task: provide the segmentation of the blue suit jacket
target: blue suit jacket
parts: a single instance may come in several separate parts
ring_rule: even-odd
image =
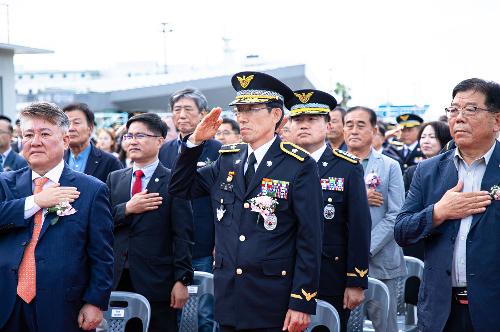
[[[395,230],[396,241],[403,246],[425,241],[425,270],[419,294],[418,311],[418,320],[421,331],[442,331],[445,325],[450,312],[452,286],[451,277],[452,261],[455,241],[460,225],[460,220],[448,220],[436,228],[432,228],[432,216],[434,204],[443,196],[445,192],[456,185],[458,181],[458,173],[453,161],[454,149],[443,154],[422,162],[417,168],[405,203],[397,219]],[[500,317],[497,306],[500,295],[499,277],[500,273],[500,201],[496,200],[481,214],[474,215],[466,245],[467,285],[469,297],[469,309],[475,332],[492,331],[500,326]],[[481,184],[481,190],[490,191],[492,185],[500,185],[500,143],[496,141],[496,146],[489,162]]]
[[[210,199],[205,196],[200,198],[196,198],[191,201],[193,210],[194,236],[193,258],[211,256],[214,246],[215,231],[214,222],[212,214],[212,205]],[[159,152],[159,159],[165,167],[172,169],[175,162],[178,156],[178,150],[177,139],[164,143]],[[221,143],[213,139],[205,142],[202,153],[198,161],[198,167],[214,162],[218,159]]]
[[[5,172],[6,171],[15,171],[27,166],[28,166],[26,160],[17,153],[15,151],[11,150],[11,151],[8,155],[3,166]]]
[[[73,215],[60,217],[57,223],[51,224],[54,214],[49,214],[44,221],[35,252],[37,280],[36,308],[39,331],[79,331],[77,317],[80,309],[86,302],[99,307],[103,310],[107,309],[113,278],[113,226],[111,212],[106,185],[92,177],[70,170],[66,164],[59,182],[63,186],[75,186],[80,192],[80,197],[71,205],[78,211]],[[18,271],[25,247],[32,235],[34,217],[24,220],[24,199],[32,194],[31,168],[25,168],[18,171],[0,174],[0,302],[0,329],[10,317],[16,300]]]
[[[96,147],[91,142],[91,149],[85,168],[84,173],[92,176],[106,183],[108,175],[112,172],[123,168],[122,163],[116,157],[111,154],[104,151]],[[68,162],[71,150],[67,149],[64,154],[64,159],[66,163]]]

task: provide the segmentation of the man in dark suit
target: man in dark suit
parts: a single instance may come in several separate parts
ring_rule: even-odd
[[[383,152],[386,155],[396,160],[400,165],[403,172],[404,173],[408,167],[418,164],[419,162],[423,160],[424,156],[420,148],[418,138],[420,127],[423,122],[423,119],[417,115],[413,114],[402,114],[397,117],[396,120],[401,131],[399,141],[392,141],[389,145]]]
[[[112,283],[113,255],[112,250],[113,242],[111,209],[109,204],[107,187],[92,177],[73,171],[64,163],[63,154],[69,143],[68,133],[69,119],[56,105],[45,103],[34,103],[24,109],[20,115],[23,134],[23,151],[30,167],[13,172],[1,173],[3,183],[0,187],[0,330],[12,332],[34,331],[69,331],[94,330],[102,320],[102,311],[107,310]]]
[[[111,193],[111,202],[115,227],[115,271],[113,288],[117,290],[137,292],[145,296],[153,307],[149,331],[176,331],[176,318],[175,309],[181,309],[188,299],[187,285],[192,281],[191,252],[193,225],[191,208],[189,202],[181,199],[175,198],[167,194],[170,176],[170,170],[164,167],[158,160],[158,153],[167,133],[167,126],[156,113],[144,113],[130,118],[126,125],[128,132],[122,138],[129,141],[128,152],[134,163],[134,167],[113,172],[109,175],[107,183]]]
[[[165,167],[172,169],[179,154],[181,143],[183,138],[192,133],[203,117],[207,112],[208,103],[205,97],[200,91],[189,88],[175,92],[171,95],[169,103],[170,108],[173,114],[172,120],[179,133],[178,138],[165,143],[161,148],[159,154],[159,159]],[[210,198],[206,197],[192,199],[191,203],[193,209],[194,231],[193,268],[198,271],[212,273],[214,243],[215,239],[215,228],[212,215],[212,204]],[[213,328],[213,299],[210,295],[206,295],[199,299],[199,307],[198,328],[200,332],[210,332]],[[222,144],[214,139],[209,139],[204,145],[202,153],[197,162],[197,167],[202,167],[210,164],[216,161],[219,156],[219,150]]]
[[[273,331],[287,330],[292,332],[304,330],[310,322],[310,315],[314,314],[319,283],[321,248],[321,219],[322,203],[321,190],[315,162],[299,147],[282,141],[275,135],[283,118],[283,104],[285,99],[293,96],[292,91],[280,81],[266,74],[255,72],[242,72],[233,76],[232,85],[237,91],[236,100],[230,105],[235,105],[235,116],[240,125],[242,138],[247,144],[226,145],[221,148],[221,155],[216,162],[197,170],[197,162],[203,150],[203,142],[213,137],[222,122],[220,108],[213,109],[196,128],[193,134],[184,139],[182,149],[172,175],[169,193],[185,198],[210,196],[213,204],[213,216],[216,224],[214,273],[215,279],[215,316],[223,331],[256,331],[262,329]]]
[[[364,291],[368,286],[368,263],[370,251],[371,220],[364,180],[363,169],[358,159],[344,151],[332,148],[325,141],[330,125],[329,112],[336,107],[337,102],[333,96],[321,91],[308,89],[293,92],[296,97],[287,102],[286,106],[290,110],[291,128],[295,143],[305,149],[317,163],[323,194],[323,246],[319,298],[332,304],[339,314],[341,323],[341,331],[346,331],[351,309],[352,310],[364,300]]]
[[[500,242],[497,237],[500,232],[500,143],[495,139],[500,129],[500,84],[479,79],[468,79],[458,84],[453,91],[451,105],[446,108],[450,129],[456,148],[422,162],[417,168],[404,205],[397,219],[395,230],[396,240],[402,247],[423,241],[425,246],[425,266],[423,280],[419,294],[418,311],[418,323],[421,331],[474,331],[479,332],[496,330],[500,324],[498,312],[500,261]]]
[[[327,136],[328,141],[332,149],[337,149],[347,151],[347,146],[344,139],[344,133],[343,129],[344,125],[344,118],[346,110],[341,107],[336,107],[330,110],[329,113],[330,123],[328,131]]]
[[[122,165],[116,157],[94,146],[90,140],[94,127],[94,114],[85,103],[73,103],[64,107],[63,110],[69,118],[71,125],[69,129],[69,134],[70,140],[69,149],[65,152],[64,159],[68,164],[71,169],[90,175],[97,178],[103,182],[106,182],[108,174],[114,171],[122,168]]]
[[[17,170],[27,166],[26,160],[17,153],[11,148],[11,143],[13,132],[13,128],[8,118],[4,117],[5,118],[0,118],[0,171],[8,171]]]

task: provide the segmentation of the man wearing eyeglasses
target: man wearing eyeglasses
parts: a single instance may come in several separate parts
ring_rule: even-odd
[[[130,118],[126,124],[127,132],[122,138],[129,142],[127,153],[134,162],[134,167],[117,171],[110,174],[107,181],[109,189],[114,225],[115,244],[114,249],[115,261],[113,290],[137,292],[146,297],[150,303],[152,310],[149,331],[176,331],[177,319],[175,309],[182,309],[188,298],[187,287],[194,276],[191,264],[191,249],[193,238],[193,224],[191,207],[188,201],[175,198],[167,194],[170,176],[170,171],[159,162],[158,153],[167,133],[167,126],[156,113],[144,113]],[[142,331],[142,327],[134,326],[131,331]]]
[[[223,332],[242,331],[303,331],[310,324],[310,315],[315,313],[319,282],[322,234],[322,196],[316,163],[303,149],[290,143],[282,142],[276,134],[282,122],[284,100],[293,97],[293,92],[284,84],[272,76],[256,72],[243,72],[233,75],[232,84],[238,94],[232,104],[244,144],[223,145],[219,159],[215,163],[196,170],[196,161],[202,151],[204,142],[215,134],[222,122],[220,108],[213,109],[184,141],[182,150],[172,175],[169,192],[180,197],[189,198],[209,195],[212,199],[215,228],[215,254],[214,273],[215,295],[215,316]]]
[[[179,132],[179,136],[175,139],[165,143],[161,148],[159,154],[159,160],[166,167],[172,170],[180,152],[182,139],[193,132],[207,112],[208,102],[206,98],[199,90],[191,88],[186,88],[172,94],[169,101],[169,106],[173,114],[172,118],[176,128]],[[212,201],[207,197],[202,197],[191,200],[193,211],[194,229],[193,268],[197,271],[207,272],[211,273],[213,264],[213,253],[215,237],[215,228],[211,214],[212,210]],[[210,294],[206,294],[200,297],[198,304],[198,332],[212,332],[214,323],[213,320],[213,298]],[[219,149],[223,145],[212,137],[204,145],[203,150],[197,161],[197,166],[202,167],[208,164],[215,162],[219,156]]]
[[[421,331],[491,331],[500,326],[500,318],[497,307],[500,296],[499,276],[500,272],[500,164],[500,142],[495,141],[500,129],[500,84],[475,78],[462,81],[453,89],[451,105],[446,109],[451,134],[457,147],[423,162],[417,169],[404,205],[397,219],[395,230],[396,241],[402,246],[411,245],[424,240],[426,261],[418,308],[418,321]]]
[[[240,143],[241,142],[240,129],[239,125],[235,120],[227,118],[223,118],[222,123],[216,133],[215,138],[224,145]]]

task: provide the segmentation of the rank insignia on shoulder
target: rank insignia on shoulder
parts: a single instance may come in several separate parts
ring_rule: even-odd
[[[338,149],[333,149],[333,154],[340,158],[341,158],[350,162],[354,164],[358,164],[360,159],[346,151]]]
[[[333,191],[344,191],[344,178],[328,177],[330,178],[324,179],[320,179],[322,190]]]
[[[239,152],[242,148],[246,146],[246,144],[245,143],[242,143],[238,144],[233,144],[225,145],[221,146],[220,150],[219,151],[220,154],[227,153],[232,153]]]
[[[390,140],[389,144],[394,146],[397,147],[403,147],[404,143],[403,143],[399,141],[393,141],[395,140],[391,141]]]
[[[309,153],[305,150],[298,146],[292,143],[288,142],[281,142],[280,145],[281,150],[287,154],[292,156],[299,160],[300,161],[304,161],[307,156],[309,156]]]
[[[286,200],[287,198],[289,187],[289,182],[286,181],[276,180],[268,178],[263,178],[261,185],[261,191],[262,195],[265,195],[270,197],[284,199]]]

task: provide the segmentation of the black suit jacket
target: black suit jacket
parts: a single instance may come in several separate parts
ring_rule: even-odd
[[[195,258],[211,256],[214,247],[215,229],[212,214],[212,204],[209,198],[205,197],[201,197],[192,200],[194,228],[195,226],[194,237],[195,244],[193,250],[193,258]],[[160,150],[159,159],[165,167],[172,169],[178,156],[178,148],[177,139],[164,143]],[[207,141],[204,145],[202,153],[198,160],[198,167],[214,162],[218,159],[221,143],[213,139]]]
[[[123,167],[122,163],[113,155],[102,150],[96,147],[91,143],[91,149],[85,168],[84,173],[92,176],[100,180],[105,183],[109,174],[116,170],[122,169]],[[64,156],[64,160],[69,163],[70,150],[66,149]]]
[[[5,172],[6,171],[15,171],[27,166],[29,166],[28,165],[25,159],[17,153],[15,151],[11,150],[11,151],[8,155],[3,166]]]
[[[163,202],[159,209],[139,214],[125,215],[125,207],[130,198],[132,175],[132,167],[110,173],[107,182],[110,192],[110,198],[115,228],[114,232],[115,238],[114,254],[115,260],[113,290],[117,287],[121,277],[125,262],[128,256],[130,277],[136,290],[150,301],[170,301],[170,293],[174,282],[185,276],[191,281],[193,274],[191,259],[191,252],[193,227],[191,206],[188,201],[172,197],[167,194],[170,176],[170,171],[159,163],[147,187],[149,193],[158,192],[163,198]]]

